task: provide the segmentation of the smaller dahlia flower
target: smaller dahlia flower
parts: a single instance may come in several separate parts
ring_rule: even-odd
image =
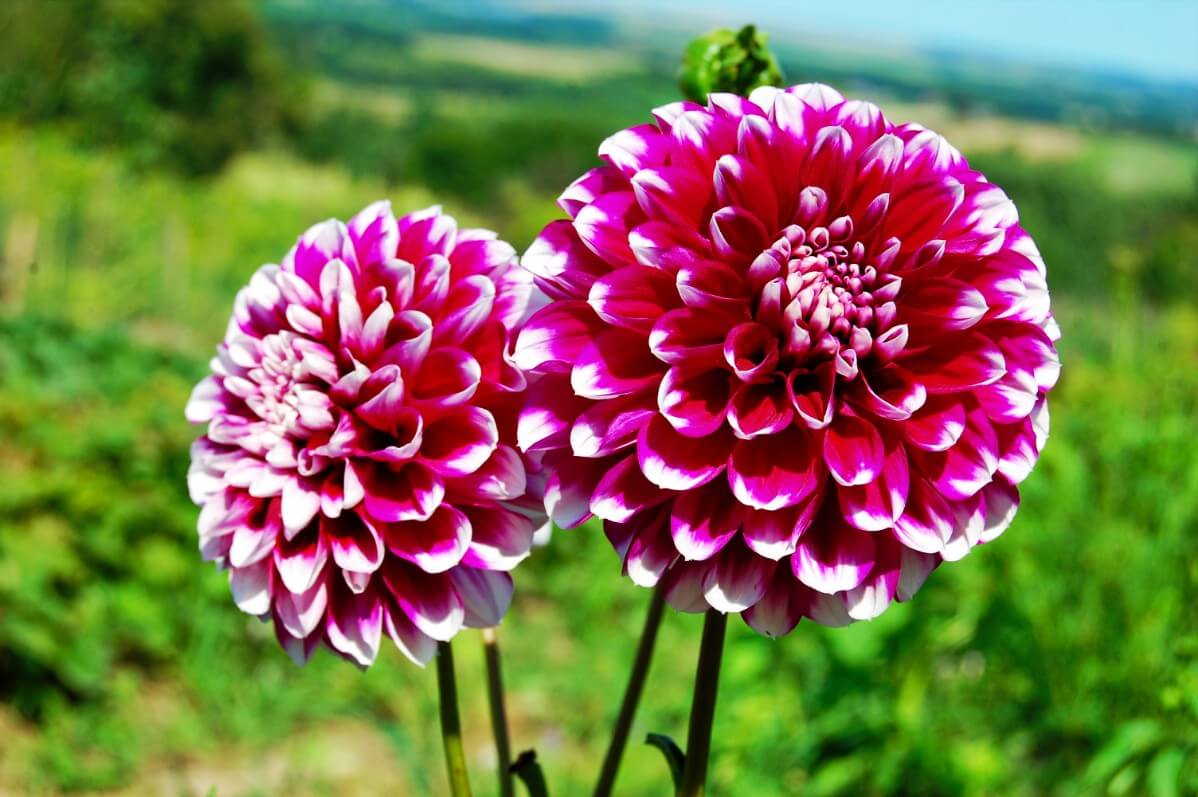
[[[542,374],[519,421],[520,447],[544,455],[547,505],[558,524],[571,527],[597,515],[632,581],[647,587],[664,582],[667,600],[682,610],[737,612],[759,633],[787,634],[803,616],[833,626],[873,617],[916,591],[933,568],[999,536],[1015,515],[1019,483],[1029,474],[1048,435],[1047,397],[1059,370],[1043,261],[1009,198],[938,134],[914,124],[894,125],[871,103],[845,99],[826,85],[755,89],[749,98],[711,93],[706,107],[684,101],[655,110],[656,122],[618,131],[598,149],[604,163],[569,186],[558,202],[569,218],[549,223],[522,260],[554,302],[536,313],[519,333],[515,362]]]
[[[331,219],[308,230],[279,265],[264,265],[238,294],[224,341],[185,409],[188,420],[207,426],[193,446],[188,482],[192,499],[200,505],[199,536],[202,556],[228,570],[233,598],[242,611],[273,621],[278,641],[301,664],[320,643],[364,668],[374,661],[384,631],[410,660],[422,665],[463,626],[486,627],[500,623],[514,588],[508,572],[527,555],[537,526],[541,502],[529,464],[514,446],[514,424],[527,380],[507,357],[510,332],[528,309],[534,293],[530,277],[516,266],[513,248],[488,231],[461,229],[436,207],[395,219],[386,201],[369,206],[346,224]]]

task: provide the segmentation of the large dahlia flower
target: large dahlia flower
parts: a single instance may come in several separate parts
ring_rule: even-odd
[[[387,202],[369,206],[346,225],[332,219],[309,229],[279,265],[264,265],[237,296],[232,318],[209,375],[196,388],[185,412],[190,421],[208,425],[192,449],[189,488],[200,510],[199,533],[202,555],[228,569],[235,603],[245,612],[272,620],[280,643],[300,663],[321,643],[364,668],[374,660],[384,631],[411,660],[422,664],[463,626],[497,625],[511,600],[512,582],[507,572],[528,554],[540,501],[525,462],[514,446],[515,421],[527,382],[507,356],[510,331],[526,312],[533,292],[531,277],[516,266],[513,249],[488,231],[460,229],[436,207],[395,219]]]
[[[547,505],[558,524],[569,527],[598,515],[631,580],[648,587],[664,580],[667,598],[677,609],[736,611],[761,634],[784,635],[804,616],[831,626],[877,616],[895,599],[911,597],[933,568],[1002,533],[1019,502],[1016,485],[1027,476],[1048,434],[1045,396],[1059,373],[1043,262],[1005,193],[977,172],[939,135],[916,125],[892,125],[872,103],[844,99],[827,85],[758,89],[748,98],[713,93],[707,107],[679,102],[655,111],[656,124],[628,128],[607,139],[598,150],[605,163],[569,186],[558,202],[570,218],[548,225],[522,261],[555,302],[537,312],[518,336],[516,363],[544,374],[520,418],[518,440],[523,450],[544,452]]]

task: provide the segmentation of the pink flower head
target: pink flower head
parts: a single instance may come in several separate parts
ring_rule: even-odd
[[[533,291],[532,278],[515,265],[514,250],[487,230],[459,230],[453,218],[433,208],[395,219],[387,202],[372,204],[346,224],[332,219],[309,229],[279,265],[264,265],[240,293],[210,375],[197,385],[186,410],[188,420],[208,426],[193,446],[188,488],[200,506],[199,532],[202,555],[229,570],[234,601],[245,612],[273,620],[279,642],[300,663],[321,643],[363,667],[374,661],[384,631],[407,657],[422,664],[462,627],[495,626],[509,606],[513,585],[508,572],[528,554],[538,515],[525,460],[514,447],[515,422],[527,381],[507,357],[510,330],[526,314]]]
[[[678,609],[736,611],[757,631],[772,636],[788,633],[803,615],[830,626],[875,617],[895,599],[911,597],[934,567],[1003,532],[1019,501],[1016,485],[1028,475],[1048,434],[1045,396],[1059,373],[1043,262],[1005,193],[974,170],[941,136],[916,125],[894,125],[871,103],[844,99],[827,85],[758,89],[748,98],[713,93],[707,107],[679,102],[655,111],[656,124],[632,127],[607,138],[598,151],[605,163],[570,185],[558,202],[570,218],[548,224],[522,261],[555,302],[536,313],[518,335],[516,362],[545,375],[530,393],[517,430],[521,449],[544,454],[547,505],[557,523],[569,527],[597,515],[632,581],[649,587],[664,579],[669,601]]]

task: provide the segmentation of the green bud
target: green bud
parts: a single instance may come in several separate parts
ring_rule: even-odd
[[[783,84],[783,76],[776,57],[766,46],[768,36],[749,24],[737,32],[728,29],[719,29],[693,40],[686,49],[678,75],[680,89],[686,98],[701,103],[706,102],[707,95],[712,92],[729,92],[744,96],[757,87],[769,85],[778,86]]]

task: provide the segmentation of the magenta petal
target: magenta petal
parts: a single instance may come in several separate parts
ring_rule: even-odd
[[[882,469],[885,452],[882,439],[876,427],[866,419],[846,411],[841,411],[824,434],[823,447],[823,457],[830,473],[839,484],[846,486],[867,484],[877,478]]]
[[[326,629],[328,642],[334,649],[362,668],[368,667],[376,658],[381,638],[383,609],[377,596],[372,589],[356,594],[341,586],[335,586],[332,591]]]
[[[689,437],[705,437],[721,427],[726,416],[730,392],[729,374],[721,369],[675,365],[667,371],[660,384],[656,403],[662,414],[679,433]]]
[[[912,473],[907,504],[903,513],[894,524],[894,536],[909,548],[928,554],[939,554],[952,535],[954,528],[954,514],[946,499],[921,476]]]
[[[936,490],[950,500],[960,500],[974,495],[992,479],[999,465],[998,454],[998,439],[990,422],[979,412],[975,411],[968,416],[965,431],[956,443],[944,452],[915,452],[915,460],[919,468]]]
[[[432,659],[437,650],[436,641],[418,629],[401,608],[391,598],[384,598],[386,609],[383,613],[383,627],[388,636],[403,655],[418,666],[423,667]]]
[[[868,483],[855,486],[838,486],[837,492],[841,511],[846,521],[857,528],[866,531],[878,531],[892,527],[905,508],[909,490],[909,474],[908,455],[902,443],[895,439],[887,440],[886,451],[882,469],[877,478]]]
[[[527,489],[527,476],[523,461],[517,451],[511,447],[500,444],[489,459],[473,473],[448,480],[446,484],[447,494],[454,498],[476,501],[482,499],[492,501],[505,501],[519,498],[524,495]]]
[[[675,499],[671,515],[670,530],[677,551],[687,560],[703,560],[708,559],[722,549],[739,529],[745,510],[731,498],[724,482],[716,481],[696,490],[683,493]]]
[[[591,517],[590,504],[592,492],[602,476],[609,470],[614,462],[614,458],[594,459],[567,457],[563,459],[547,460],[545,464],[549,474],[545,489],[545,509],[555,524],[563,528],[573,528]]]
[[[777,566],[776,562],[757,556],[740,543],[733,542],[726,546],[715,556],[706,572],[703,582],[704,595],[710,605],[717,610],[726,613],[744,611],[758,602],[763,596]]]
[[[575,396],[569,386],[568,380],[557,374],[547,374],[532,384],[526,392],[517,423],[517,444],[522,451],[528,452],[560,448],[567,442],[570,428],[575,419],[590,403]]]
[[[442,310],[442,314],[435,324],[434,341],[461,345],[467,341],[491,315],[497,293],[496,284],[486,275],[473,275],[463,278],[451,287]]]
[[[649,336],[648,342],[653,355],[663,362],[673,364],[685,364],[692,367],[717,365],[723,362],[723,351],[726,334],[726,327],[720,318],[688,307],[673,310],[663,315],[655,324]]]
[[[667,159],[669,150],[668,139],[654,125],[644,124],[622,130],[603,141],[599,148],[599,154],[602,159],[630,179],[640,170],[660,165]]]
[[[415,564],[427,573],[442,573],[461,562],[467,551],[472,538],[472,529],[469,519],[462,511],[447,505],[442,505],[435,510],[427,520],[392,523],[382,526],[381,531],[388,550],[400,557]]]
[[[276,617],[290,636],[300,639],[308,638],[323,623],[328,603],[328,590],[324,581],[311,585],[305,592],[278,592],[273,602]]]
[[[966,332],[952,336],[932,349],[902,357],[899,361],[912,375],[914,380],[923,384],[929,393],[951,393],[964,391],[997,381],[1005,372],[1005,360],[1000,349],[992,340],[975,332]]]
[[[761,324],[754,322],[746,322],[733,327],[728,333],[723,346],[723,352],[726,363],[743,382],[757,382],[766,380],[774,373],[779,357],[777,335]]]
[[[447,574],[430,574],[409,566],[397,563],[386,568],[382,573],[384,584],[399,607],[417,629],[434,640],[445,641],[452,639],[464,624],[465,612],[464,604],[455,587],[451,576]]]
[[[600,318],[616,326],[643,333],[647,333],[664,313],[678,306],[680,302],[672,276],[660,270],[640,265],[634,265],[617,269],[598,279],[592,284],[587,301]]]
[[[604,399],[631,394],[658,383],[663,369],[662,365],[650,352],[643,337],[623,329],[613,328],[599,333],[576,358],[571,375],[571,384],[576,394],[587,398]]]
[[[642,472],[648,481],[664,489],[673,490],[689,490],[707,483],[718,476],[725,468],[734,438],[723,429],[705,438],[692,438],[679,434],[662,416],[655,416],[642,427],[637,443],[637,458]]]
[[[467,507],[463,510],[469,520],[472,531],[471,541],[462,563],[477,569],[509,571],[526,558],[530,551],[536,526],[528,517],[513,511],[497,507]]]
[[[372,525],[366,522],[355,512],[346,512],[336,519],[323,518],[321,522],[321,536],[326,540],[335,563],[341,570],[359,573],[372,573],[378,569],[383,561],[384,549],[381,535]]]
[[[674,167],[662,167],[642,170],[632,177],[631,185],[639,205],[649,218],[671,223],[686,229],[697,230],[712,190],[711,182],[685,169]]]
[[[625,574],[638,586],[653,587],[658,583],[668,568],[678,557],[670,531],[668,513],[657,511],[649,514],[648,518],[642,522],[642,514],[628,524],[635,527],[623,558]]]
[[[604,194],[621,189],[625,184],[625,178],[609,165],[589,170],[564,190],[557,200],[558,206],[572,218],[585,206]]]
[[[307,592],[318,579],[328,558],[329,551],[327,543],[315,523],[289,540],[281,538],[274,552],[275,568],[283,584],[289,592],[297,594]]]
[[[910,600],[922,586],[931,572],[941,563],[940,557],[934,554],[922,553],[903,546],[901,553],[900,577],[896,590],[896,597],[900,600]]]
[[[746,512],[742,531],[746,545],[758,555],[773,560],[779,560],[793,553],[799,539],[811,526],[823,503],[824,491],[821,486],[795,506],[774,511],[750,510]]]
[[[612,467],[599,481],[595,488],[590,501],[590,509],[596,516],[615,522],[626,522],[641,510],[666,500],[669,496],[648,480],[641,472],[635,455],[628,455]]]
[[[791,372],[787,380],[787,394],[799,418],[809,429],[823,429],[831,423],[834,411],[833,391],[836,383],[835,365],[830,361],[826,361],[811,372],[805,369]]]
[[[520,330],[515,347],[515,363],[522,369],[534,369],[550,364],[559,364],[564,368],[571,366],[588,346],[600,327],[600,321],[586,302],[565,300],[552,303],[537,311]]]
[[[831,528],[821,528],[802,537],[791,561],[795,577],[814,590],[828,595],[853,589],[863,583],[875,564],[877,556],[877,543],[874,535],[856,530],[839,522]]]
[[[798,504],[817,489],[824,474],[810,434],[802,429],[790,429],[782,433],[736,442],[729,462],[728,481],[737,500],[749,507],[765,510],[775,510]]]
[[[356,468],[357,474],[362,481],[365,493],[363,505],[368,515],[376,521],[385,523],[427,519],[441,502],[444,497],[445,489],[443,481],[430,469],[418,463],[413,462],[396,469],[376,465]]]
[[[806,600],[807,588],[795,579],[789,569],[777,567],[762,597],[741,615],[746,623],[757,632],[771,638],[777,638],[788,634],[799,622],[804,612]]]
[[[282,493],[281,508],[284,527],[292,533],[305,527],[316,516],[320,506],[320,494],[316,486],[307,480],[297,476],[285,484]]]
[[[442,409],[466,403],[476,394],[482,378],[482,369],[478,361],[472,354],[458,348],[442,347],[433,350],[423,359],[420,367],[412,380],[410,395],[412,404],[417,407]]]
[[[703,593],[702,585],[708,562],[676,562],[667,572],[662,581],[662,587],[667,604],[680,612],[695,613],[706,612],[710,607]]]
[[[513,592],[513,583],[511,577],[505,572],[495,572],[462,566],[455,568],[449,573],[456,589],[463,602],[465,611],[464,623],[467,627],[478,628],[486,628],[498,625],[510,605]]]
[[[601,260],[613,266],[636,264],[636,259],[629,244],[628,231],[645,219],[632,191],[619,191],[606,194],[581,209],[574,220],[574,228],[583,244]]]
[[[784,385],[780,382],[741,385],[733,397],[729,408],[728,417],[729,424],[739,438],[748,439],[759,436],[779,433],[791,425],[794,418],[794,411],[788,397]]]
[[[876,560],[872,570],[862,583],[846,592],[844,596],[844,601],[847,613],[855,620],[869,620],[880,616],[895,598],[900,577],[901,552],[903,548],[892,538],[878,534],[875,539],[877,546]]]
[[[492,455],[498,444],[498,428],[494,417],[489,411],[480,407],[468,406],[452,410],[426,426],[420,451],[420,461],[442,476],[460,476],[472,473],[482,466]]]
[[[634,444],[641,428],[656,413],[652,394],[647,391],[642,393],[594,403],[584,411],[577,413],[569,434],[569,443],[575,456],[590,458],[608,456]]]
[[[963,405],[952,397],[932,397],[923,408],[915,412],[901,427],[906,441],[918,448],[931,451],[943,451],[954,445],[960,438],[965,428],[965,411]]]

